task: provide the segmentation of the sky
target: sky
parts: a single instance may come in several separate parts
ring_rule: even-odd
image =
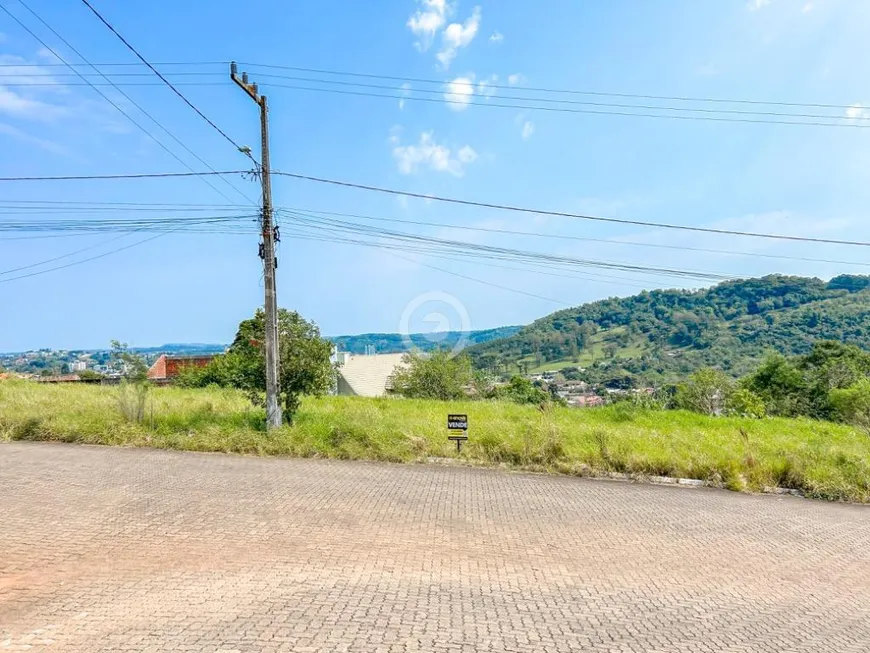
[[[226,61],[238,60],[269,98],[272,169],[417,193],[623,219],[837,239],[870,240],[870,130],[856,127],[870,121],[870,3],[852,0],[588,1],[384,0],[378,2],[262,0],[247,8],[223,0],[137,3],[97,0],[92,3],[119,32],[173,82],[207,79],[211,84],[178,87],[217,127],[260,157],[257,106],[228,79]],[[168,234],[136,245],[152,235],[112,233],[36,239],[0,231],[0,352],[40,348],[98,348],[115,338],[140,346],[177,342],[230,342],[238,325],[262,303],[262,270],[255,233]],[[530,322],[560,308],[655,288],[704,286],[703,281],[588,269],[584,277],[491,266],[470,258],[441,259],[415,253],[296,238],[292,217],[278,215],[283,231],[277,276],[279,304],[315,321],[325,335],[497,327]],[[439,225],[373,224],[411,233],[572,257],[746,277],[780,273],[828,278],[841,273],[870,273],[867,248],[684,232],[462,206],[274,177],[275,206],[346,213]],[[181,164],[101,96],[66,73],[53,54],[5,14],[0,17],[0,177],[185,172]],[[0,183],[0,219],[135,218],[131,212],[15,214],[25,202],[127,202],[190,206],[202,215],[218,205],[252,216],[260,194],[256,182],[238,175],[226,180],[194,178]],[[695,103],[692,107],[830,115],[835,127],[667,119],[614,115],[620,108],[559,104],[602,113],[559,112],[491,105],[521,103],[492,97],[543,96],[525,88],[829,105],[835,108]],[[155,77],[113,78],[153,84],[120,88],[214,170],[246,170],[252,163]],[[27,0],[28,6],[93,63],[133,63],[136,57],[81,3]],[[113,88],[102,91],[193,170],[207,168]],[[80,59],[16,0],[2,3],[63,59],[80,64]],[[279,79],[268,74],[368,83],[385,88],[328,86],[389,97],[314,92],[286,86],[326,87],[321,83]],[[571,101],[673,107],[674,101],[564,94]],[[731,255],[631,245],[627,242],[818,259],[822,262]],[[267,68],[263,64],[388,76],[397,79],[351,78]],[[547,234],[547,238],[455,229],[447,225]],[[10,274],[8,270],[60,257],[57,261]],[[101,68],[106,71],[149,73],[137,67]],[[178,75],[184,72],[212,72],[210,78]],[[107,253],[94,261],[46,270]],[[20,86],[47,79],[56,86]],[[435,86],[405,79],[443,81]]]

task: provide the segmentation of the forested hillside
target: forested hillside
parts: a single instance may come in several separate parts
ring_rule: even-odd
[[[671,381],[703,366],[714,366],[737,376],[749,372],[770,350],[789,355],[807,353],[815,340],[831,339],[870,349],[870,276],[839,276],[826,283],[818,279],[774,275],[761,278],[726,282],[703,291],[657,290],[623,298],[612,298],[553,313],[529,325],[513,336],[469,348],[475,366],[503,373],[545,371],[572,367],[604,369],[610,376],[635,376],[651,381]]]
[[[372,345],[376,353],[399,353],[414,349],[429,351],[445,348],[452,349],[461,338],[469,345],[485,343],[495,339],[510,337],[520,331],[521,327],[517,326],[508,326],[485,330],[464,332],[454,331],[439,333],[423,333],[407,336],[397,333],[364,334],[351,336],[340,336],[328,338],[342,351],[346,351],[354,354],[365,354],[367,346]]]

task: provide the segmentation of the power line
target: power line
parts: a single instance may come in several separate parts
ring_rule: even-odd
[[[193,169],[109,97],[95,86],[80,73],[43,40],[25,25],[4,6],[0,5],[0,8],[60,61],[77,75],[105,100],[110,104],[163,149],[185,167],[193,173]],[[150,119],[174,139],[211,171],[215,170],[194,153],[149,113],[107,78],[103,76],[113,87]],[[86,58],[22,0],[18,2],[26,9],[79,57],[90,65]],[[205,183],[223,197],[229,201],[228,197],[207,180],[203,179]],[[250,201],[246,196],[228,181],[223,180],[237,192]]]
[[[124,233],[120,235],[103,242],[79,249],[72,252],[45,260],[11,269],[0,271],[0,277],[16,272],[37,267],[73,256],[83,252],[98,248],[110,243],[129,236],[129,233]]]
[[[718,281],[733,279],[731,276],[712,272],[685,270],[647,266],[630,263],[584,259],[554,254],[527,251],[437,238],[357,225],[345,222],[320,218],[311,218],[302,214],[293,214],[295,226],[299,224],[334,234],[338,231],[384,238],[400,243],[401,249],[406,250],[412,247],[421,248],[425,251],[434,251],[454,253],[460,250],[474,257],[502,260],[511,260],[559,265],[587,267],[669,276],[673,276]]]
[[[855,117],[811,114],[803,114],[682,107],[659,107],[647,105],[633,105],[609,103],[583,102],[542,98],[515,98],[528,104],[520,104],[491,101],[504,96],[483,96],[486,101],[477,101],[470,99],[451,99],[447,97],[420,97],[404,92],[400,94],[389,94],[264,82],[261,86],[282,89],[398,100],[404,100],[461,106],[474,106],[574,114],[662,119],[702,122],[785,125],[855,129],[870,129],[870,124],[861,123],[870,119],[862,116]],[[527,102],[543,102],[577,104],[613,108],[587,109],[535,105]],[[16,84],[3,84],[8,87],[34,87],[38,86],[59,87],[81,85],[74,83],[30,83]],[[222,82],[180,82],[176,86],[219,86]],[[159,84],[143,82],[122,82],[111,86],[158,86]],[[778,116],[782,118],[817,118],[820,120],[790,120],[767,118],[763,116]],[[681,112],[688,115],[649,113],[649,110]],[[416,92],[438,93],[448,97],[452,93],[420,89]],[[746,116],[761,116],[757,118],[710,114],[736,114]],[[324,80],[311,80],[322,83],[338,83]],[[637,111],[615,110],[620,107],[624,109],[637,109]]]
[[[834,260],[759,253],[728,250],[722,250],[663,244],[606,239],[560,234],[548,234],[544,233],[468,226],[455,224],[397,219],[355,214],[342,213],[290,207],[278,207],[278,211],[293,211],[311,214],[344,217],[375,221],[454,229],[508,235],[514,235],[563,240],[569,240],[653,248],[748,257],[754,257],[805,262],[824,263],[870,267],[870,263],[866,262]]]
[[[179,203],[175,202],[169,203],[125,202],[88,201],[74,200],[19,200],[5,199],[0,201],[7,204],[46,205],[82,205],[104,207],[126,206],[139,207],[196,207],[220,209],[225,208],[247,208],[247,205],[231,204],[226,205],[218,204],[188,203]]]
[[[562,94],[641,99],[685,102],[739,104],[823,108],[841,109],[845,110],[853,107],[848,105],[817,103],[804,103],[723,98],[656,95],[580,90],[534,87],[518,85],[502,85],[487,82],[487,87],[502,89]],[[273,64],[264,64],[248,62],[238,62],[242,65],[265,68],[288,70],[313,74],[322,74],[397,81],[404,82],[445,85],[446,81],[442,80],[384,75],[299,67]]]
[[[607,108],[670,111],[690,113],[715,114],[788,118],[811,118],[833,120],[846,118],[828,114],[806,113],[787,113],[780,111],[768,111],[714,108],[646,105],[536,97],[530,97],[490,94],[480,94],[487,100],[483,102],[473,102],[468,99],[452,100],[442,97],[436,101],[463,105],[472,103],[478,106],[503,106],[491,103],[491,100],[506,100],[516,102],[539,102],[557,104]],[[403,92],[401,99],[422,99],[413,97],[413,93],[422,93],[446,96],[456,95],[450,91],[449,82],[442,83],[440,89],[404,89],[394,86],[348,81],[260,73],[259,77],[365,88]],[[184,71],[170,74],[181,76],[215,76],[223,74],[216,72],[204,72]],[[35,75],[23,73],[8,75],[4,77],[38,77],[42,76],[54,78],[64,76],[55,74]],[[110,73],[112,77],[147,77],[147,73]],[[870,117],[857,116],[849,120],[870,121]],[[284,85],[265,81],[264,86],[284,87]],[[547,107],[523,107],[535,110]],[[790,121],[787,124],[804,124]],[[836,107],[840,109],[847,109],[850,107]],[[508,105],[513,108],[520,105]],[[331,89],[317,89],[327,91]]]
[[[549,268],[545,270],[507,266],[477,260],[474,265],[482,265],[495,268],[573,279],[580,279],[602,283],[633,286],[639,288],[648,287],[638,284],[643,280],[616,276],[574,271],[570,274],[559,273],[550,271],[550,266],[543,263],[535,263],[540,267]],[[302,239],[320,242],[356,245],[392,251],[397,248],[376,243],[340,237],[329,237],[314,235],[311,232],[299,231],[290,232],[294,239]],[[422,248],[410,248],[404,247],[399,251],[414,251],[429,257],[433,257],[460,263],[468,263],[467,258],[440,253]]]
[[[451,270],[448,270],[406,257],[393,251],[388,251],[391,255],[440,272],[493,287],[558,304],[565,306],[571,306],[571,304],[563,301],[537,294],[462,274]],[[358,241],[353,241],[345,239],[319,238],[315,236],[303,235],[294,235],[294,238],[302,238],[308,240],[314,240],[328,242],[336,242],[344,244],[355,244],[389,250],[393,249],[380,245]]]
[[[126,179],[167,178],[201,177],[206,176],[215,176],[239,174],[253,174],[253,172],[248,170],[235,170],[233,171],[219,171],[176,173],[145,173],[123,174],[85,175],[48,176],[0,177],[0,182],[33,181],[68,181],[91,180]]]
[[[508,85],[486,81],[487,88],[557,94],[682,102],[695,103],[735,104],[777,106],[801,108],[808,107],[847,110],[853,105],[815,102],[798,102],[712,97],[646,94],[562,88],[525,86],[520,84]],[[445,85],[451,80],[444,80],[346,71],[238,61],[239,65],[262,68],[294,71],[304,73],[406,82],[425,84]],[[194,66],[227,65],[230,61],[192,61],[190,62],[155,62],[155,66]],[[0,64],[0,68],[50,68],[61,64]],[[128,67],[144,65],[139,63],[121,62],[107,62],[93,65],[101,67]],[[187,74],[210,74],[220,75],[224,73],[171,73],[176,75]]]
[[[195,62],[153,62],[154,65],[169,66],[187,66],[210,65],[228,65],[230,61],[207,61]],[[42,63],[37,64],[23,63],[17,63],[13,64],[0,64],[0,69],[5,68],[42,68],[61,67],[66,64]],[[134,62],[103,62],[92,65],[102,67],[124,67],[141,66],[145,64]],[[81,66],[86,64],[72,64]]]
[[[128,42],[90,3],[88,0],[81,0],[107,28],[118,37],[127,48],[134,54],[176,94],[180,98],[225,139],[233,145],[237,150],[241,150],[241,146],[237,143],[212,121],[171,83]]]
[[[569,105],[601,107],[606,108],[675,111],[691,113],[778,117],[811,118],[836,120],[844,117],[825,114],[801,113],[787,113],[779,111],[767,111],[695,107],[663,106],[575,100],[552,98],[494,95],[481,95],[487,101],[473,103],[479,106],[501,106],[491,103],[491,99],[518,102],[540,102]],[[449,83],[442,84],[442,89],[403,89],[392,86],[335,80],[328,80],[299,77],[263,74],[259,77],[267,77],[305,82],[309,82],[385,90],[402,91],[401,99],[415,99],[412,93],[423,93],[449,96],[457,94],[450,92]],[[467,104],[467,99],[449,100],[445,97],[437,100],[457,104]],[[283,86],[266,81],[263,86]],[[854,119],[870,120],[870,118],[860,116]],[[198,73],[178,73],[195,75]],[[533,107],[543,109],[547,107]],[[512,107],[516,105],[504,105]]]
[[[392,255],[437,271],[485,285],[527,296],[566,306],[571,306],[572,304],[559,300],[495,283],[449,270],[436,266],[411,259],[395,252],[391,252]]]
[[[259,216],[252,214],[246,215],[182,217],[175,216],[167,218],[135,219],[95,219],[85,220],[79,219],[30,221],[32,220],[0,220],[0,233],[13,232],[46,232],[50,233],[69,232],[101,232],[120,231],[125,232],[160,229],[164,229],[168,226],[178,228],[219,226],[223,228],[245,227],[245,221],[255,222]]]
[[[798,121],[711,116],[707,115],[674,115],[610,110],[586,109],[532,105],[525,105],[494,102],[478,102],[471,100],[453,100],[446,98],[416,97],[412,95],[397,94],[393,95],[358,91],[278,84],[267,82],[260,85],[275,88],[282,88],[303,91],[329,93],[345,95],[425,102],[466,106],[478,106],[575,114],[621,116],[665,119],[689,121],[702,121],[759,124],[766,124],[863,129],[870,129],[870,125],[847,122],[837,123],[802,120]],[[686,109],[677,109],[688,112],[700,110]],[[831,115],[832,120],[837,118]]]
[[[160,233],[150,237],[105,253],[63,265],[5,279],[0,279],[0,284],[41,275],[60,270],[72,267],[103,258],[154,240],[168,234]]]
[[[411,197],[460,205],[523,213],[630,225],[708,233],[720,235],[731,235],[781,240],[870,247],[870,242],[819,238],[750,232],[635,220],[612,218],[546,210],[492,203],[474,201],[386,188],[287,172],[273,171],[273,174],[313,182],[393,195]]]

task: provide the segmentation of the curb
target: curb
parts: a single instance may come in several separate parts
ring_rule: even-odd
[[[586,467],[579,474],[551,473],[559,476],[572,476],[597,480],[609,480],[657,485],[677,486],[687,488],[702,488],[706,487],[723,490],[729,490],[724,484],[697,479],[662,476],[648,476],[641,474],[631,474],[616,472],[596,471]],[[426,464],[460,467],[493,468],[517,472],[551,474],[550,472],[539,469],[518,467],[513,467],[506,464],[495,464],[478,461],[445,457],[427,457],[419,462]],[[807,498],[803,492],[795,489],[765,486],[758,494]],[[753,494],[752,492],[744,491],[735,494]]]

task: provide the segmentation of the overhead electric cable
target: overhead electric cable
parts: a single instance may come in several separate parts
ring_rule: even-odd
[[[273,171],[273,175],[283,176],[307,181],[399,196],[403,196],[454,204],[507,211],[620,224],[726,235],[731,235],[793,241],[870,247],[870,242],[818,238],[721,229],[674,224],[587,215],[476,201],[399,190],[382,187],[279,171]]]
[[[88,0],[81,0],[101,22],[144,64],[155,74],[180,98],[206,122],[238,150],[242,150],[240,145],[210,119],[183,94],[170,82],[129,43],[91,4]]]
[[[53,55],[79,77],[98,94],[164,150],[185,167],[193,173],[193,169],[115,102],[87,79],[43,40],[25,25],[4,6],[0,5],[4,12],[8,15]],[[214,169],[197,155],[128,95],[103,75],[107,82],[144,114],[204,165],[214,172]],[[86,58],[22,0],[18,2],[26,9],[78,56],[95,70],[99,71]],[[230,202],[229,198],[206,179],[202,181]],[[250,202],[251,200],[228,181],[223,179],[228,185]]]

